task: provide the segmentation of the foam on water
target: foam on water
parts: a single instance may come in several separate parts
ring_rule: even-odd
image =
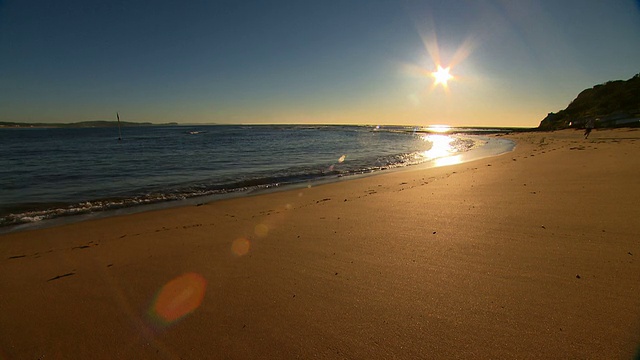
[[[189,126],[124,128],[122,142],[118,142],[112,128],[78,129],[0,129],[0,149],[3,154],[0,165],[0,232],[6,232],[17,225],[61,217],[137,207],[147,205],[203,197],[210,201],[217,197],[250,193],[259,190],[285,187],[291,185],[336,179],[431,162],[439,158],[468,154],[469,160],[484,150],[490,155],[511,150],[512,146],[508,141],[471,135],[433,133],[402,127],[318,126]]]

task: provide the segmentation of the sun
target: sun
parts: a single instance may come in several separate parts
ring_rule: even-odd
[[[437,67],[437,71],[433,72],[432,71],[432,75],[435,79],[434,86],[441,84],[445,87],[447,87],[447,84],[448,80],[452,79],[453,77],[449,72],[451,67],[443,68],[439,65]]]

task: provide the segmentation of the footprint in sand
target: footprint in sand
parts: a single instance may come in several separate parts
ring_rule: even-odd
[[[75,275],[75,272],[69,272],[71,273],[62,274],[64,275],[59,275],[47,280],[47,282],[50,281],[56,280],[61,278],[70,276]]]

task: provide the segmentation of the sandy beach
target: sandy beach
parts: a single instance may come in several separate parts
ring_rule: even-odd
[[[325,185],[192,206],[113,217],[0,236],[0,359],[261,359],[265,358],[388,359],[538,359],[631,359],[640,349],[640,129],[595,130],[587,141],[575,130],[504,135],[518,143],[514,152],[457,165],[427,169],[411,169]]]

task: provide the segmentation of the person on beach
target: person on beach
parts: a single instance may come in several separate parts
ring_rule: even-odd
[[[584,138],[587,139],[591,132],[594,127],[594,119],[588,119],[585,125],[585,129]]]

